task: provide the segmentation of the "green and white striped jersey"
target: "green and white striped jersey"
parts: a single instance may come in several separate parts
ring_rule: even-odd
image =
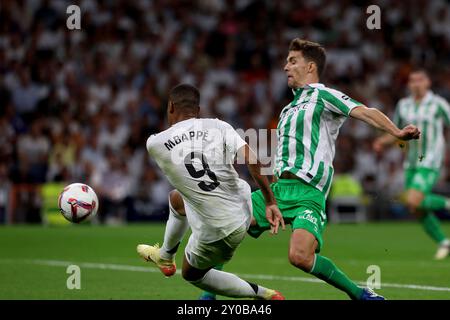
[[[341,92],[327,87],[319,83],[315,83],[293,90],[294,100],[281,111],[277,129],[277,135],[278,141],[275,162],[274,174],[278,177],[285,171],[289,171],[321,191],[327,196],[331,185],[333,174],[333,161],[335,153],[335,144],[339,130],[353,108],[364,104],[350,98]]]
[[[401,128],[409,124],[416,125],[421,132],[421,136],[419,140],[414,140],[410,141],[405,160],[405,168],[415,168],[422,167],[434,169],[440,169],[445,151],[444,130],[444,125],[450,126],[450,107],[446,100],[429,90],[420,103],[416,103],[412,96],[407,97],[400,100],[397,105],[393,121],[397,126]]]

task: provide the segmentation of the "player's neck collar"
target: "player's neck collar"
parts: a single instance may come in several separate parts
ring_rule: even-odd
[[[305,89],[316,88],[320,88],[325,87],[324,84],[320,83],[309,83],[311,84],[307,84],[301,87],[295,88],[292,89],[293,94],[295,95],[301,92]]]
[[[431,101],[429,100],[431,100],[433,96],[433,92],[430,90],[428,90],[423,97],[420,102],[420,104],[425,104],[429,102]],[[411,96],[412,99],[415,103],[415,99],[414,96]]]
[[[173,124],[172,127],[182,123],[184,123],[191,120],[195,119],[199,119],[198,118],[192,117],[191,118],[187,118],[179,121]]]
[[[307,84],[303,87],[306,88],[310,88],[308,87],[316,88],[325,87],[324,84],[320,83],[309,83],[311,84]]]

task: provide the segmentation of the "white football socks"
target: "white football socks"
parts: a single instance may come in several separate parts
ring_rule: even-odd
[[[162,259],[169,260],[173,259],[180,243],[189,227],[189,225],[186,216],[181,215],[173,209],[169,200],[169,217],[166,224],[165,232],[164,237],[164,241],[160,251],[160,255]]]
[[[214,269],[210,269],[201,280],[193,281],[189,281],[194,285],[206,291],[225,296],[237,298],[260,298],[265,299],[269,289],[259,286],[255,284],[251,284],[243,280],[234,274]]]

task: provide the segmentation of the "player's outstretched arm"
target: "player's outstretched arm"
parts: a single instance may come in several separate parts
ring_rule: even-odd
[[[266,202],[266,217],[269,222],[271,226],[271,234],[277,234],[280,223],[284,231],[285,227],[284,221],[281,213],[277,205],[276,200],[270,187],[269,182],[266,176],[261,175],[261,165],[256,155],[250,148],[247,143],[238,150],[238,155],[244,159],[247,166],[251,175],[260,188]]]
[[[360,106],[353,109],[350,114],[352,117],[363,121],[369,124],[378,129],[382,130],[396,138],[401,140],[405,140],[419,139],[420,135],[420,132],[416,126],[412,125],[408,125],[402,129],[400,129],[382,112],[375,108],[369,108],[365,106]]]
[[[374,140],[373,144],[373,148],[376,152],[380,152],[386,147],[388,147],[394,144],[398,139],[392,135],[386,133]]]

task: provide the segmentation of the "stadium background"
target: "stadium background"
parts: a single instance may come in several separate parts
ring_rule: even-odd
[[[100,213],[101,222],[110,223],[140,220],[165,219],[169,185],[145,153],[145,141],[148,136],[166,128],[165,114],[167,91],[177,83],[186,82],[200,87],[202,116],[221,118],[237,128],[275,128],[279,112],[291,99],[283,69],[289,41],[295,36],[321,42],[327,50],[328,60],[323,82],[370,106],[374,106],[392,116],[397,101],[407,94],[406,83],[409,71],[417,65],[430,71],[435,92],[450,100],[450,3],[444,0],[392,1],[228,1],[224,0],[172,1],[74,1],[81,7],[81,30],[68,30],[66,25],[68,1],[31,1],[2,1],[0,11],[0,223],[41,222],[44,211],[54,210],[50,200],[61,185],[80,181],[90,184],[98,193],[102,206]],[[403,186],[402,153],[398,147],[378,156],[370,148],[377,133],[362,122],[350,120],[343,126],[337,145],[335,190],[341,174],[346,174],[339,192],[362,196],[370,219],[407,219],[408,215],[398,200]],[[365,23],[369,15],[365,11],[369,4],[378,4],[381,9],[381,29],[369,30]],[[436,192],[450,195],[450,148],[448,148],[444,168]],[[238,168],[249,181],[245,168]]]
[[[145,141],[149,135],[165,128],[166,95],[169,89],[178,82],[190,82],[201,89],[203,116],[222,118],[237,128],[274,128],[279,110],[292,99],[282,70],[289,41],[296,36],[321,42],[328,51],[328,64],[323,81],[370,106],[378,107],[392,117],[396,101],[405,95],[408,72],[416,65],[430,70],[434,91],[450,101],[450,2],[445,0],[389,1],[237,1],[215,0],[181,1],[71,1],[4,0],[0,5],[0,299],[196,299],[200,291],[177,276],[167,279],[137,257],[135,245],[142,242],[154,243],[162,240],[169,185],[145,153]],[[335,164],[336,174],[330,206],[341,196],[355,195],[367,210],[371,222],[357,225],[330,223],[324,235],[324,254],[332,259],[353,279],[365,286],[368,266],[378,266],[382,273],[382,289],[376,291],[390,299],[449,299],[450,261],[433,261],[434,245],[399,202],[403,179],[400,148],[378,155],[371,150],[371,142],[378,133],[363,123],[349,119],[342,129],[337,143]],[[247,237],[226,269],[248,279],[279,290],[289,299],[348,299],[344,294],[289,266],[286,255],[290,231],[274,237],[265,234],[257,240]],[[71,182],[84,182],[93,186],[100,198],[99,225],[41,226],[63,223],[55,200],[62,187]],[[66,266],[79,265],[82,271],[81,290],[68,290]],[[81,30],[68,30],[66,7],[77,3],[81,8]],[[368,30],[366,9],[372,3],[381,7],[381,30]],[[448,148],[446,160],[436,192],[450,196],[450,157]],[[183,241],[176,259],[181,266]],[[444,231],[450,235],[450,224],[444,223]],[[251,182],[243,167],[238,170]],[[144,224],[145,219],[156,223]]]

